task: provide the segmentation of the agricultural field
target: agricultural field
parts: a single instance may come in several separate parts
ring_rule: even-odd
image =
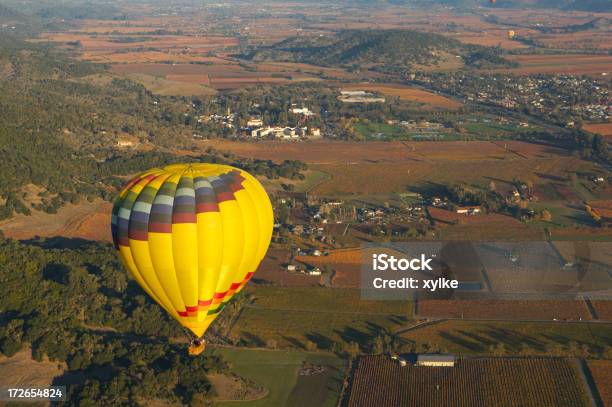
[[[305,143],[280,143],[263,141],[250,143],[212,140],[201,144],[202,149],[210,147],[223,151],[230,151],[240,156],[268,159],[278,162],[287,159],[296,159],[306,162],[311,168],[325,172],[331,176],[330,180],[317,185],[311,192],[321,195],[379,195],[405,192],[408,188],[417,186],[432,187],[440,183],[454,183],[463,182],[487,185],[493,180],[498,183],[509,183],[515,178],[547,181],[551,177],[566,177],[568,172],[587,171],[593,168],[593,164],[572,156],[562,149],[548,145],[513,141],[498,143],[483,141],[415,142],[348,142],[316,141]]]
[[[359,249],[340,249],[330,251],[328,255],[323,257],[311,256],[298,256],[296,260],[312,266],[316,266],[321,268],[327,266],[333,270],[333,276],[331,280],[333,286],[343,288],[359,288],[360,282],[361,269],[363,262],[363,252]]]
[[[521,65],[517,68],[499,69],[498,72],[508,72],[521,75],[542,73],[557,74],[588,75],[596,77],[601,77],[603,72],[608,75],[612,72],[612,56],[608,55],[582,55],[553,54],[549,55],[520,55],[507,57]]]
[[[612,361],[608,360],[588,360],[588,367],[595,382],[595,384],[604,406],[612,406]]]
[[[405,324],[412,316],[411,302],[381,302],[360,300],[360,291],[355,289],[303,288],[288,288],[264,286],[248,287],[245,291],[255,297],[254,304],[245,306],[238,320],[228,335],[231,339],[244,341],[248,346],[264,346],[269,340],[273,340],[282,348],[304,348],[307,341],[314,342],[319,349],[327,349],[353,341],[364,345],[385,330],[390,331]]]
[[[282,309],[290,311],[317,311],[324,312],[343,311],[354,314],[388,315],[395,314],[408,318],[412,318],[412,303],[408,301],[374,301],[360,300],[360,290],[354,289],[334,289],[321,287],[313,289],[309,288],[289,288],[265,286],[245,287],[246,292],[252,293],[256,299],[254,304],[257,308],[276,309]],[[335,306],[338,310],[330,309]]]
[[[312,353],[289,351],[277,351],[257,349],[232,349],[216,348],[213,352],[220,355],[229,362],[231,372],[238,374],[242,377],[248,379],[265,388],[264,396],[255,400],[242,400],[222,402],[216,402],[217,407],[231,406],[238,402],[247,407],[254,407],[276,405],[306,406],[311,404],[303,404],[315,401],[316,405],[332,407],[336,405],[344,375],[344,362],[340,359],[331,354]],[[300,373],[305,364],[309,364],[324,367],[323,372],[307,376]]]
[[[412,366],[402,367],[387,356],[364,356],[358,360],[348,400],[348,406],[357,407],[374,405],[481,406],[498,406],[573,407],[589,405],[585,386],[578,372],[578,365],[570,360],[563,359],[471,358],[459,360],[455,367],[426,367]]]
[[[480,319],[513,320],[591,320],[592,317],[584,301],[556,300],[474,300],[470,299],[444,300],[427,299],[418,301],[415,311],[415,318],[457,318]]]
[[[483,322],[452,320],[448,320],[424,326],[405,332],[400,336],[408,343],[406,350],[416,345],[426,344],[451,353],[462,355],[491,354],[490,347],[501,343],[510,354],[525,354],[548,355],[557,353],[566,354],[573,341],[579,348],[584,345],[588,346],[590,353],[602,353],[609,344],[612,337],[612,325],[606,324],[576,322],[572,323],[564,322]]]
[[[463,104],[447,97],[431,92],[412,87],[408,87],[403,85],[390,83],[364,83],[362,84],[355,84],[348,86],[343,86],[341,90],[362,90],[372,92],[378,92],[391,97],[397,97],[401,100],[410,101],[420,105],[425,108],[432,108],[452,110],[456,110],[463,106]]]
[[[286,266],[289,262],[290,254],[290,250],[284,249],[270,248],[261,263],[254,277],[254,282],[264,284],[273,283],[282,287],[289,287],[320,286],[320,276],[310,276],[305,274],[291,273],[287,272]]]
[[[355,77],[340,69],[322,68],[305,64],[270,63],[264,64],[247,64],[230,57],[228,53],[237,49],[241,40],[235,35],[221,35],[211,26],[205,31],[190,17],[177,16],[167,18],[145,18],[123,22],[99,20],[82,20],[77,27],[64,32],[45,32],[34,42],[54,43],[77,55],[83,60],[110,65],[112,72],[138,82],[154,93],[169,96],[204,96],[213,94],[218,90],[229,90],[264,84],[272,85],[307,80],[319,80],[321,74],[328,78],[343,79]],[[252,31],[253,41],[257,42],[257,33]],[[293,21],[284,21],[289,25]]]
[[[151,78],[184,84],[198,88],[198,85],[206,89],[221,90],[226,90],[264,84],[284,84],[292,81],[319,80],[315,77],[294,72],[259,72],[255,70],[247,70],[242,65],[229,61],[221,61],[221,63],[205,64],[180,64],[144,63],[116,64],[112,66],[113,72],[142,82],[147,78]],[[166,93],[171,94],[172,90]]]
[[[528,48],[528,46],[514,39],[509,39],[507,34],[508,30],[498,30],[483,31],[475,33],[471,32],[463,32],[453,37],[454,38],[462,42],[469,44],[473,44],[487,46],[498,46],[507,50],[515,50]]]
[[[608,228],[600,228],[596,229],[583,227],[566,227],[568,228],[549,229],[549,238],[553,241],[595,241],[608,242],[612,241],[612,229]]]
[[[608,321],[612,320],[612,299],[605,300],[593,300],[591,301],[597,315],[599,319],[604,320],[608,320]]]
[[[403,325],[406,321],[405,317],[398,315],[374,315],[354,313],[340,313],[332,311],[307,311],[251,308],[247,307],[242,312],[240,318],[228,335],[232,339],[243,345],[250,346],[263,347],[272,340],[281,348],[290,348],[305,349],[308,341],[314,343],[319,350],[331,350],[351,342],[355,342],[365,346],[382,332],[390,331]]]
[[[587,131],[595,134],[599,134],[609,139],[612,138],[612,123],[590,123],[588,124],[584,124],[582,128]]]

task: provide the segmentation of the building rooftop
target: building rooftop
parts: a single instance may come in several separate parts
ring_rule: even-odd
[[[453,355],[428,354],[427,354],[419,354],[421,355],[417,355],[417,362],[455,362],[457,358]]]

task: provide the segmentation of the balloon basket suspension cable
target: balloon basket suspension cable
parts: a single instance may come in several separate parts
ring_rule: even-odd
[[[205,350],[206,342],[204,338],[204,336],[201,337],[192,339],[190,342],[188,350],[188,354],[192,356],[196,356],[200,354]]]

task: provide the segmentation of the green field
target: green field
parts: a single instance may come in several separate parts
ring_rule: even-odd
[[[535,130],[541,130],[541,128],[531,125],[527,128],[520,127],[515,124],[502,124],[491,121],[492,122],[474,122],[466,123],[462,126],[471,134],[479,138],[499,138],[516,136],[517,134],[533,132]]]
[[[267,406],[306,406],[313,405],[334,407],[337,401],[344,377],[344,362],[332,354],[246,349],[227,349],[219,348],[214,351],[222,356],[230,363],[231,371],[241,376],[252,380],[265,387],[269,391],[264,398],[252,401],[217,402],[216,406],[233,406],[238,404],[242,406],[252,407]],[[308,376],[297,375],[304,362],[325,366],[324,373]]]
[[[538,215],[541,211],[546,210],[551,214],[552,218],[551,222],[541,221],[535,221],[533,225],[539,225],[543,227],[558,227],[581,226],[594,227],[596,225],[590,216],[583,210],[576,209],[563,202],[560,201],[556,202],[546,202],[530,203],[529,207],[534,210]]]
[[[296,192],[309,192],[314,188],[321,183],[332,179],[331,175],[325,172],[321,171],[313,170],[309,170],[306,175],[306,179],[302,182],[296,184],[295,189]]]
[[[377,336],[388,330],[392,330],[404,325],[413,317],[412,302],[386,301],[360,301],[360,291],[356,289],[341,289],[302,287],[297,288],[265,287],[260,286],[247,289],[255,296],[254,304],[244,309],[229,334],[234,340],[241,339],[246,346],[265,346],[268,340],[275,340],[280,347],[304,348],[307,340],[314,342],[319,349],[331,349],[335,346],[342,346],[349,342],[356,342],[362,345],[366,345]]]
[[[366,122],[368,123],[355,123],[353,126],[356,131],[363,137],[368,140],[382,140],[399,139],[403,138],[407,139],[409,138],[404,130],[400,127],[396,125],[391,125],[384,123]]]
[[[346,313],[377,314],[400,314],[412,318],[412,301],[370,301],[361,299],[360,289],[342,288],[306,287],[247,286],[246,292],[254,295],[256,306],[261,307],[279,309],[287,309],[305,311],[332,312],[339,311]]]
[[[573,340],[578,346],[587,345],[591,352],[602,352],[612,341],[612,325],[592,323],[498,322],[483,322],[448,320],[404,333],[401,337],[410,343],[426,344],[440,348],[447,352],[463,355],[469,355],[480,354],[489,352],[489,347],[499,343],[503,344],[509,353],[526,352],[537,354],[546,354],[547,347],[558,346],[567,347]]]

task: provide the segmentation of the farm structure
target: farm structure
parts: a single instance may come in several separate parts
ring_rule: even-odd
[[[455,366],[456,360],[455,356],[451,355],[427,354],[421,354],[417,356],[416,366],[444,367],[451,367]]]

